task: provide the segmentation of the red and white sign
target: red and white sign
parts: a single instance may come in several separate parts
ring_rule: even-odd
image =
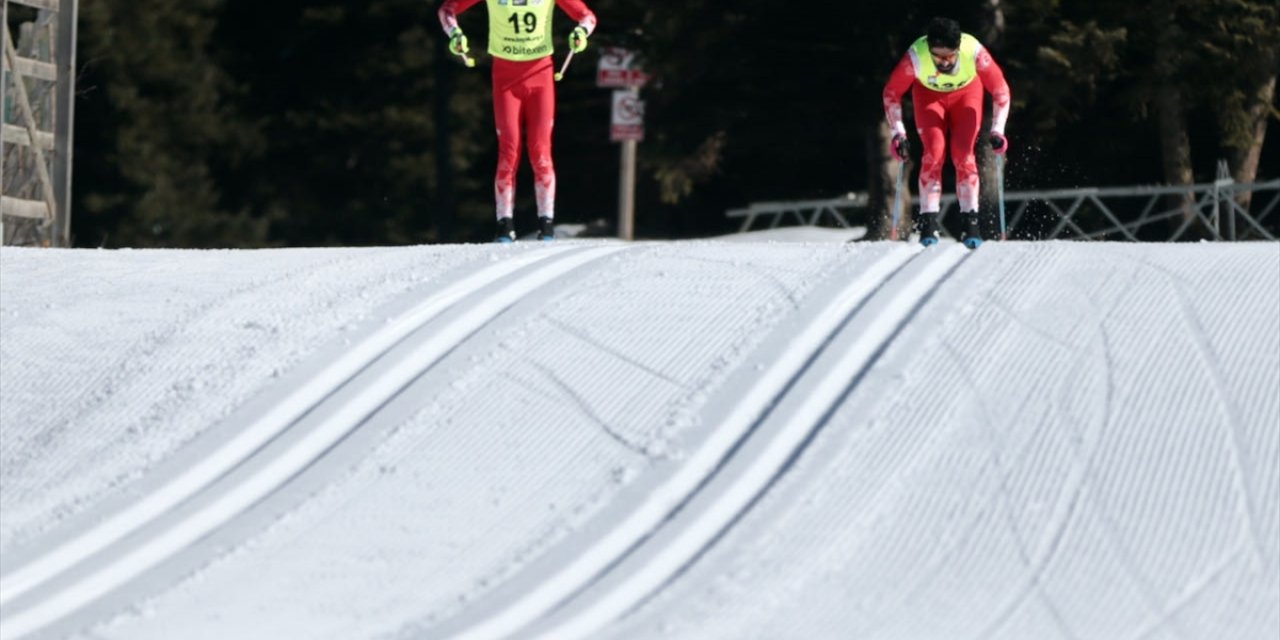
[[[630,90],[615,90],[613,93],[611,127],[611,141],[643,140],[644,134],[644,102],[639,99],[638,91]]]
[[[636,66],[636,57],[634,52],[616,47],[604,47],[601,51],[597,69],[597,86],[604,88],[619,88],[638,87],[643,86],[649,78]]]

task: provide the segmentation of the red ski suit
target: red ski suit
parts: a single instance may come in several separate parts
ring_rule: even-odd
[[[527,61],[512,61],[494,55],[492,67],[492,86],[495,122],[498,139],[498,156],[494,187],[497,218],[512,217],[514,208],[515,179],[521,151],[522,128],[527,137],[530,160],[534,173],[535,193],[539,217],[554,218],[556,179],[552,157],[552,132],[555,114],[555,97],[553,62],[551,56]],[[482,0],[445,0],[438,11],[438,17],[447,35],[458,26],[457,16]],[[594,30],[596,18],[582,0],[555,0],[556,5],[590,33]]]
[[[979,199],[979,177],[974,149],[982,119],[984,89],[992,93],[993,105],[992,131],[1003,134],[1010,106],[1010,91],[1001,69],[983,46],[979,45],[974,53],[978,80],[956,91],[944,92],[926,88],[918,79],[916,53],[910,49],[895,67],[884,88],[882,96],[887,120],[893,132],[905,134],[902,114],[901,97],[911,88],[915,122],[923,147],[919,176],[920,212],[933,213],[940,211],[941,177],[948,139],[950,143],[951,159],[956,171],[956,190],[961,212],[977,211]]]

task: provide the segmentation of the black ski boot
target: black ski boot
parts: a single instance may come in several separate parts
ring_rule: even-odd
[[[499,243],[513,243],[516,239],[516,235],[511,217],[498,218],[497,225],[497,232],[494,242]]]
[[[938,219],[941,214],[938,212],[920,212],[916,220],[916,229],[919,234],[919,240],[920,244],[926,247],[932,246],[937,244],[940,238],[939,223]]]
[[[982,244],[983,240],[981,233],[979,222],[979,217],[977,212],[961,212],[962,222],[965,226],[961,240],[964,245],[970,249],[975,249]]]
[[[541,241],[551,241],[555,239],[553,219],[549,217],[539,217],[539,229],[537,239]]]

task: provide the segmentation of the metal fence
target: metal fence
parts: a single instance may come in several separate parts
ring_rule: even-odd
[[[1005,192],[1008,236],[1013,239],[1062,239],[1138,241],[1177,241],[1192,237],[1225,241],[1248,240],[1276,240],[1280,221],[1280,179],[1246,184],[1235,183],[1226,172],[1225,163],[1219,163],[1219,177],[1215,182],[1182,186],[1146,186]],[[787,202],[762,202],[726,212],[728,218],[741,219],[740,232],[789,224],[848,227],[866,223],[879,213],[870,211],[867,193],[851,193],[842,198]],[[943,217],[957,205],[953,194],[942,198]],[[1244,194],[1250,194],[1248,209],[1240,203]],[[992,220],[996,214],[988,213],[986,217]]]
[[[72,131],[77,0],[0,0],[4,26],[0,56],[3,61],[0,82],[0,190],[0,236],[5,244],[48,246],[69,246]],[[10,24],[11,13],[20,10],[33,16],[18,25],[16,42]],[[10,6],[25,5],[25,10]]]

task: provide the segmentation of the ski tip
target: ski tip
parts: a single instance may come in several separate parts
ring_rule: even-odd
[[[938,244],[938,239],[930,237],[925,237],[920,240],[920,244],[925,247],[930,247]]]
[[[971,238],[963,240],[963,243],[966,247],[972,250],[978,248],[983,242],[983,240],[979,238]]]

